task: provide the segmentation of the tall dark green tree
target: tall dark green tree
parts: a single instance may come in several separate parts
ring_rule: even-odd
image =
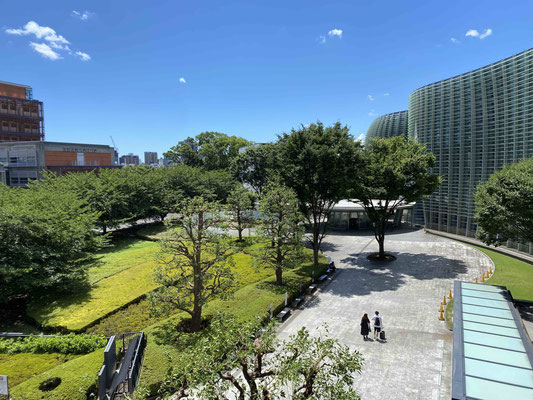
[[[271,143],[267,143],[248,147],[245,151],[236,156],[231,165],[232,174],[241,182],[250,186],[254,191],[260,195],[266,184],[278,174],[277,170],[280,166],[280,161],[278,155],[276,144]]]
[[[5,300],[14,295],[25,295],[32,296],[50,291],[69,291],[85,282],[87,268],[95,262],[93,252],[105,244],[105,238],[96,233],[95,229],[99,215],[90,208],[71,191],[61,191],[48,181],[31,183],[27,189],[0,187],[0,298]]]
[[[279,139],[278,143],[281,167],[279,171],[285,184],[294,190],[298,198],[301,211],[311,231],[311,236],[310,240],[313,247],[315,264],[317,263],[321,244],[327,232],[327,219],[334,205],[339,201],[348,197],[349,181],[347,177],[354,175],[360,164],[360,143],[352,137],[347,126],[343,126],[338,122],[331,126],[326,127],[320,122],[306,126],[302,126],[297,130],[293,129],[289,134],[283,134]]]
[[[249,140],[234,136],[229,136],[225,134],[217,132],[202,132],[194,138],[190,137],[183,141],[181,141],[163,155],[176,163],[180,163],[195,167],[201,166],[208,170],[223,169],[228,169],[233,159],[237,157],[240,148],[251,144]]]
[[[351,196],[355,202],[363,206],[372,224],[375,238],[379,245],[379,259],[386,258],[384,247],[385,236],[388,223],[394,215],[400,205],[421,200],[431,195],[440,184],[442,179],[437,175],[431,172],[435,159],[434,155],[427,152],[425,146],[403,136],[384,139],[378,138],[372,140],[362,153],[362,162],[356,174],[352,176]]]
[[[475,194],[476,212],[475,216],[478,227],[477,236],[487,244],[496,245],[502,244],[509,240],[529,242],[533,242],[533,157],[514,164],[507,165],[501,170],[491,175],[487,181],[478,185]]]

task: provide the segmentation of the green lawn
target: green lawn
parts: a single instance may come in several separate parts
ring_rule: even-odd
[[[86,400],[89,389],[95,385],[97,381],[97,375],[103,363],[103,348],[96,351],[61,364],[27,380],[12,389],[10,393],[13,400]],[[40,391],[39,386],[44,380],[57,377],[61,379],[61,384],[51,391]]]
[[[445,319],[447,324],[449,328],[453,330],[453,306],[454,302],[453,298],[449,300],[445,309]]]
[[[132,258],[130,268],[117,273],[96,283],[89,292],[82,292],[43,304],[34,304],[29,307],[28,314],[44,326],[61,327],[76,331],[82,330],[97,320],[128,304],[143,295],[153,290],[158,286],[153,280],[153,269],[156,261],[137,260]],[[127,252],[123,252],[123,256],[128,257]]]
[[[527,263],[494,251],[475,246],[473,246],[484,253],[491,258],[495,266],[495,274],[488,279],[486,284],[506,286],[511,292],[513,298],[523,300],[533,301],[533,265]]]
[[[51,369],[72,359],[79,356],[67,355],[57,353],[45,354],[35,354],[21,353],[12,355],[4,354],[0,354],[0,375],[7,375],[9,380],[9,386],[12,388],[38,374]]]

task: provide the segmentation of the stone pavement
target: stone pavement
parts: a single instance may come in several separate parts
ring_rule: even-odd
[[[451,368],[452,334],[443,322],[438,320],[438,308],[443,297],[452,287],[453,279],[472,280],[492,265],[491,260],[482,253],[468,246],[419,231],[396,231],[386,236],[385,250],[397,256],[397,260],[390,262],[370,262],[365,256],[377,250],[377,245],[371,232],[357,235],[328,235],[322,250],[334,259],[339,271],[336,277],[315,297],[311,299],[301,311],[297,311],[280,327],[279,338],[286,338],[303,326],[318,335],[321,325],[327,323],[330,334],[345,344],[360,351],[365,359],[362,374],[356,378],[356,387],[364,400],[405,399],[438,400],[451,398]],[[377,309],[382,316],[387,338],[386,342],[363,340],[360,334],[360,320],[365,311],[371,317]]]

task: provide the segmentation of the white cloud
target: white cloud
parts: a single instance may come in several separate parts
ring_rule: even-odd
[[[386,92],[388,93],[384,93],[383,96],[390,96],[390,93]]]
[[[342,33],[344,32],[340,29],[333,29],[329,31],[328,34],[330,37],[337,36],[340,38],[342,38]]]
[[[13,29],[6,29],[5,32],[9,34],[24,36],[33,34],[38,39],[43,39],[50,43],[53,43],[58,45],[63,44],[71,44],[68,40],[61,35],[58,35],[55,30],[49,27],[41,26],[37,23],[33,21],[29,21],[23,28]]]
[[[457,39],[453,37],[449,39],[451,40],[450,41],[453,43],[459,43],[461,42]]]
[[[318,39],[318,43],[323,44],[327,43],[326,42],[326,37],[322,35],[320,35]]]
[[[363,142],[365,135],[366,134],[362,133],[357,137],[356,141]]]
[[[490,29],[486,29],[484,33],[480,33],[476,30],[475,29],[471,29],[466,32],[465,36],[476,37],[480,39],[483,39],[491,35],[492,35],[492,29],[488,28]]]
[[[52,60],[56,60],[62,58],[58,53],[54,51],[51,47],[44,43],[40,43],[30,42],[30,44],[29,44],[33,49],[35,51],[40,54],[44,57]]]
[[[185,84],[186,82],[185,78],[181,77],[179,79],[179,83]]]
[[[60,51],[66,52],[69,54],[73,54],[73,52],[69,46],[70,42],[63,36],[58,34],[55,30],[50,27],[44,26],[40,26],[36,21],[29,21],[24,27],[13,29],[10,28],[5,30],[6,34],[21,36],[34,36],[38,39],[44,40],[47,43],[37,43],[30,40],[29,44],[33,49],[44,57],[53,60],[64,58],[60,55]],[[80,57],[81,61],[89,61],[91,58],[88,54],[81,51],[76,51],[74,54]],[[79,16],[83,16],[81,12]]]
[[[367,95],[368,100],[373,101],[374,101],[374,97],[373,96],[369,94],[370,95]]]
[[[86,21],[93,16],[93,13],[88,11],[82,11],[84,12],[74,10],[71,15],[74,17],[78,18],[83,21]]]
[[[375,116],[379,115],[375,112],[376,111],[372,109],[368,114],[370,116]]]
[[[89,54],[79,51],[78,50],[75,54],[80,57],[82,61],[87,61],[91,60],[91,56]]]

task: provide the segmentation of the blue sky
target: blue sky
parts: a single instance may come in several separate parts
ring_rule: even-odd
[[[44,101],[46,140],[109,144],[112,135],[121,154],[156,151],[160,154],[182,139],[206,131],[218,131],[260,142],[275,140],[276,134],[318,120],[328,124],[338,121],[348,125],[355,137],[365,132],[373,119],[382,114],[407,109],[408,94],[420,86],[477,68],[533,47],[533,2],[471,1],[261,1],[257,0],[239,1],[70,1],[3,1],[0,19],[0,80],[32,85],[35,98]]]

